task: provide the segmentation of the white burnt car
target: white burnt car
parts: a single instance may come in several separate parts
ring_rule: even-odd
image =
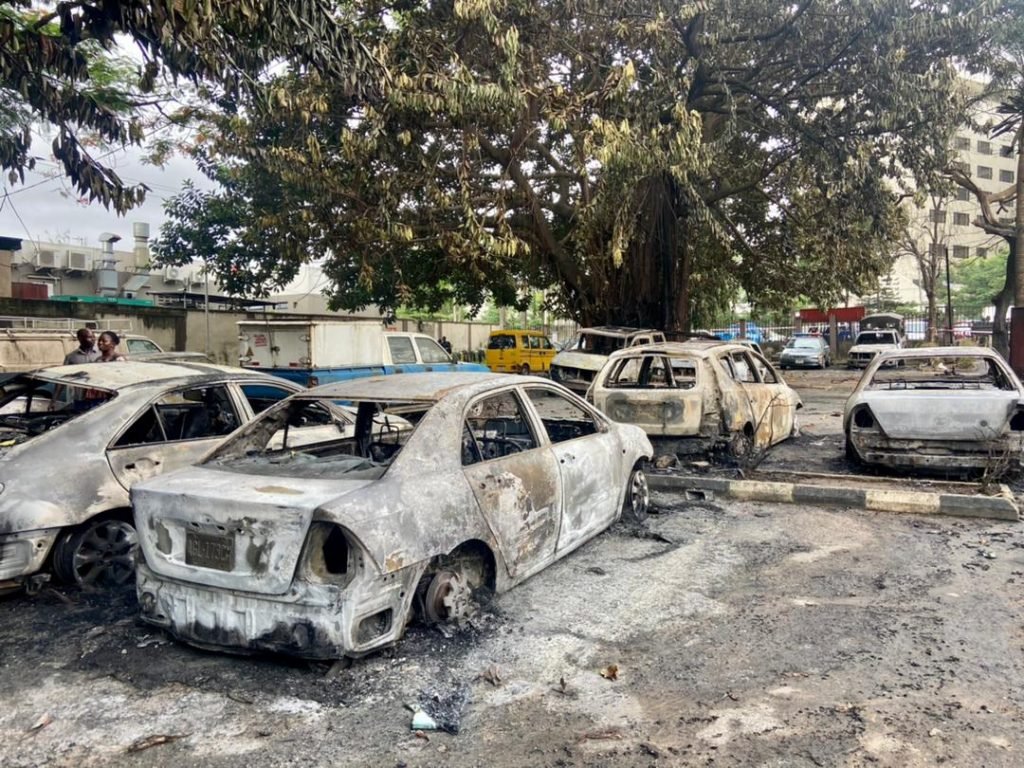
[[[600,326],[581,329],[575,338],[552,359],[549,369],[551,379],[581,395],[586,393],[598,371],[603,367],[609,355],[624,348],[665,341],[665,335],[659,331],[618,326]]]
[[[737,453],[745,453],[753,447],[764,448],[786,439],[797,433],[797,410],[803,406],[797,393],[788,386],[767,360],[745,344],[733,342],[691,340],[683,343],[669,342],[629,348],[613,354],[595,379],[587,398],[615,421],[641,426],[661,450],[681,453],[707,449],[717,443],[726,443]]]
[[[970,347],[939,347],[898,350],[879,354],[864,373],[845,406],[844,423],[847,456],[853,461],[898,468],[919,468],[949,471],[983,471],[999,474],[1020,464],[1024,438],[1024,387],[1000,355],[989,349]]]
[[[275,651],[311,658],[357,656],[398,641],[414,614],[428,621],[462,620],[472,608],[474,591],[481,588],[502,592],[551,564],[607,528],[624,510],[643,515],[649,500],[642,465],[651,455],[651,445],[639,428],[617,424],[560,386],[539,378],[470,373],[418,373],[327,384],[300,394],[268,410],[195,467],[136,486],[132,495],[144,561],[139,563],[137,585],[143,619],[194,645],[238,651]],[[356,412],[356,433],[293,448],[287,425],[296,421],[332,419],[340,400]]]
[[[0,387],[0,591],[16,589],[48,565],[63,582],[96,585],[127,582],[132,576],[136,540],[129,500],[129,488],[140,480],[193,463],[218,444],[226,435],[264,408],[300,389],[297,385],[262,374],[205,364],[129,362],[60,366],[7,377]]]

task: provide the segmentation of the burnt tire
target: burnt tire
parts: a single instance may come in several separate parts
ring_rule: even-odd
[[[138,548],[137,533],[131,523],[117,516],[103,515],[92,519],[83,524],[61,534],[54,546],[52,564],[55,575],[65,584],[106,588],[124,585],[134,578],[136,557]]]
[[[637,464],[631,472],[627,481],[622,510],[622,516],[635,522],[644,522],[648,515],[650,507],[650,496],[648,482],[642,465]]]
[[[521,365],[519,371],[520,375],[530,375],[531,371],[530,365],[525,363]]]
[[[753,454],[754,448],[753,432],[745,428],[744,431],[734,433],[729,440],[727,448],[729,456],[736,461],[741,463],[749,458]]]
[[[478,554],[463,551],[454,553],[442,559],[439,569],[431,575],[423,593],[422,608],[422,617],[429,623],[460,623],[475,614],[479,608],[475,594],[488,584],[489,567],[484,558]]]

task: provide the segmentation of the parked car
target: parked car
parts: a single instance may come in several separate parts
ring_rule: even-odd
[[[816,335],[796,335],[787,342],[780,355],[779,364],[782,369],[809,367],[826,368],[831,364],[831,351],[827,341],[824,337]]]
[[[659,331],[617,326],[603,326],[582,329],[569,346],[558,353],[551,363],[550,372],[551,379],[564,385],[578,394],[586,393],[596,373],[601,370],[609,355],[616,351],[627,347],[665,341],[665,335]]]
[[[803,406],[799,397],[784,381],[767,360],[746,345],[732,342],[689,341],[684,343],[671,342],[630,348],[613,354],[595,380],[589,395],[595,405],[616,421],[635,424],[643,428],[659,448],[671,452],[687,452],[726,443],[743,453],[753,446],[763,448],[782,441],[797,432],[796,411]]]
[[[309,658],[355,657],[398,641],[413,615],[435,623],[466,618],[477,588],[505,591],[585,543],[627,511],[642,516],[649,501],[643,465],[653,452],[647,437],[635,426],[617,424],[562,387],[540,378],[468,373],[422,374],[359,379],[323,385],[270,408],[195,467],[133,487],[132,497],[145,561],[139,564],[137,585],[143,620],[200,647],[283,652]],[[293,448],[287,433],[277,445],[269,439],[297,421],[337,419],[336,401],[351,403],[357,415],[354,435],[342,431],[321,442]],[[394,417],[404,418],[415,430],[392,428]]]
[[[879,354],[862,375],[843,412],[847,456],[855,462],[898,468],[917,468],[955,471],[982,470],[994,476],[1019,465],[1024,444],[1024,387],[1002,357],[990,349],[971,347],[939,347],[897,350]]]
[[[132,577],[136,537],[129,501],[129,488],[138,481],[195,462],[230,433],[272,403],[300,389],[296,385],[259,373],[209,365],[127,361],[118,363],[60,366],[8,377],[0,388],[0,590],[16,589],[48,566],[65,583],[98,585],[124,582]]]
[[[492,372],[506,372],[527,375],[533,372],[547,372],[557,352],[548,337],[542,332],[533,330],[513,329],[491,331],[485,355],[486,365]]]
[[[903,338],[897,330],[889,329],[860,331],[848,353],[848,368],[866,367],[879,353],[895,350],[902,349],[904,345]]]
[[[0,328],[0,373],[21,372],[62,364],[67,354],[78,348],[78,342],[73,332],[56,329],[22,328]],[[159,345],[146,337],[133,334],[122,335],[121,352],[128,356],[139,354],[166,354]],[[102,331],[97,329],[94,334],[98,337]]]

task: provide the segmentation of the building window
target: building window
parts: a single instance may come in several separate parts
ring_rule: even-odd
[[[987,253],[987,247],[976,247],[976,255],[981,258],[986,257]]]
[[[1009,170],[999,170],[999,178],[1000,182],[1009,183],[1014,183],[1014,172]]]
[[[991,167],[983,166],[977,166],[977,172],[978,178],[983,179],[993,179],[993,170]]]
[[[945,210],[939,209],[932,209],[930,212],[930,221],[934,223],[944,223],[946,220],[946,214]]]
[[[969,190],[965,188],[958,188],[956,191],[956,200],[961,201],[971,201],[971,194]]]
[[[971,140],[967,137],[957,136],[954,140],[954,148],[957,150],[969,150],[971,147]]]
[[[1000,156],[1006,158],[1013,156],[1013,147],[1009,145],[1002,145],[1000,148]]]
[[[978,140],[977,145],[977,149],[978,153],[985,155],[991,155],[992,151],[990,142]]]
[[[954,213],[954,224],[960,226],[968,226],[970,223],[970,218],[969,214],[965,213]]]
[[[969,248],[966,246],[954,245],[952,250],[952,254],[954,258],[963,259],[969,257]]]

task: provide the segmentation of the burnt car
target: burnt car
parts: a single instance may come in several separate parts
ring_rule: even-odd
[[[473,373],[415,373],[326,384],[297,395],[265,412],[195,467],[135,486],[132,496],[144,557],[138,567],[137,587],[143,620],[195,646],[234,651],[274,651],[315,659],[360,656],[398,641],[413,616],[430,622],[461,621],[475,608],[478,590],[505,591],[598,535],[625,511],[642,516],[649,502],[643,466],[652,447],[640,428],[615,423],[564,388],[540,378]],[[290,422],[336,418],[336,402],[345,402],[356,414],[354,433],[294,448],[286,428]]]
[[[18,589],[47,567],[63,582],[96,585],[127,582],[132,576],[137,541],[129,501],[129,488],[137,481],[193,463],[258,412],[298,390],[296,385],[262,374],[210,365],[130,362],[53,367],[6,378],[0,386],[0,591]]]
[[[972,347],[938,347],[889,351],[878,355],[866,369],[843,411],[847,456],[854,462],[897,468],[915,468],[957,472],[982,471],[997,475],[1019,466],[1024,442],[1024,388],[1002,357],[992,350]]]
[[[618,350],[629,347],[665,341],[665,335],[660,331],[619,326],[600,326],[581,329],[575,338],[552,359],[549,370],[550,378],[581,395],[586,393],[592,382],[596,373],[601,370],[609,355]]]
[[[643,428],[659,448],[668,452],[687,453],[726,444],[736,453],[744,453],[755,447],[764,449],[797,433],[797,410],[803,406],[797,393],[789,387],[766,359],[742,343],[692,340],[683,343],[671,342],[629,348],[613,354],[596,378],[587,398],[615,421],[635,424]]]

